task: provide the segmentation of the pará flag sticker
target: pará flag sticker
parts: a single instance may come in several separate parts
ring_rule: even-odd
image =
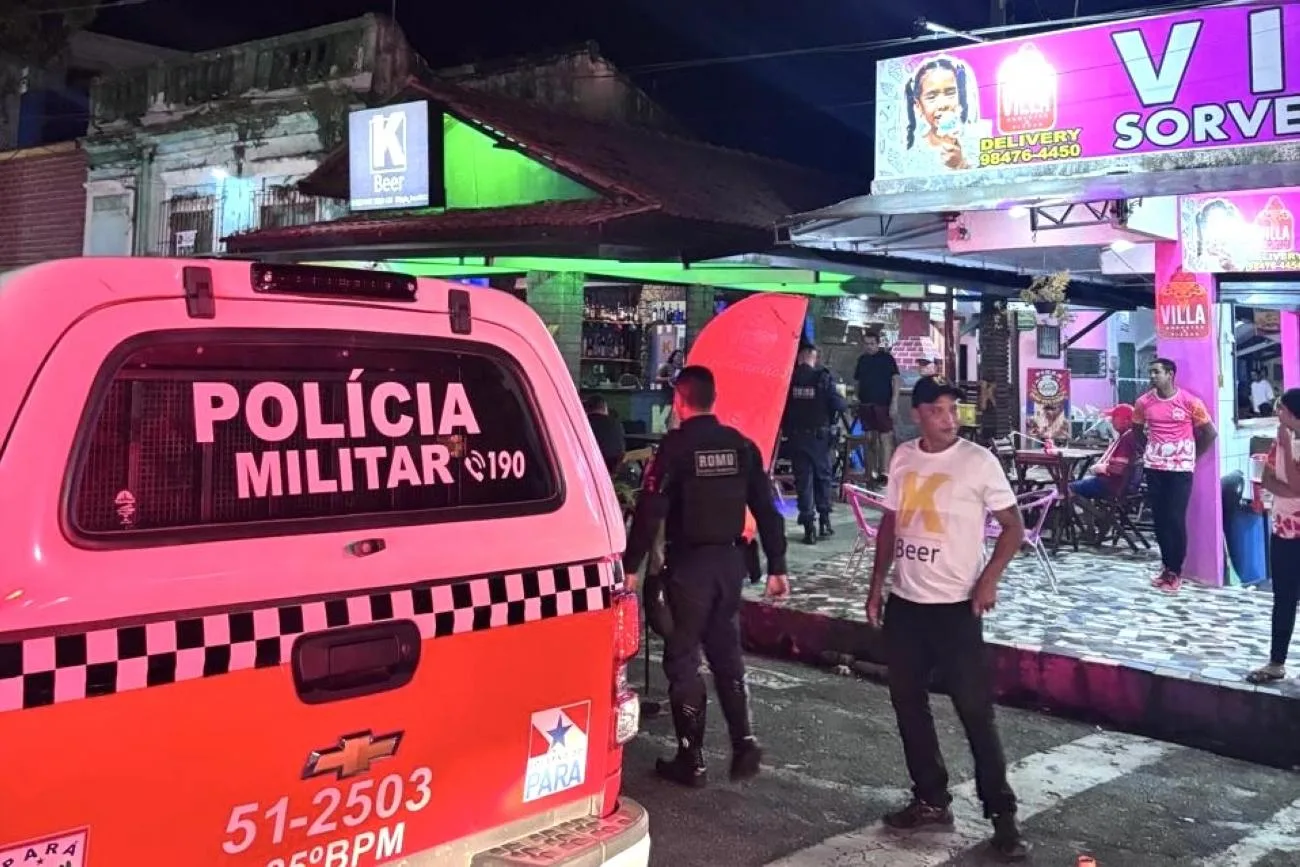
[[[585,782],[590,728],[590,701],[586,701],[533,713],[531,719],[528,756],[523,795],[523,802],[529,802],[581,786]]]
[[[30,865],[40,865],[40,867],[82,867],[85,863],[85,856],[88,834],[88,829],[81,829],[14,844],[0,844],[0,865],[16,867]]]

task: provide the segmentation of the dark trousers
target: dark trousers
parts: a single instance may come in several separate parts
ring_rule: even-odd
[[[751,735],[738,615],[746,566],[742,549],[733,545],[696,548],[685,552],[676,549],[669,551],[664,583],[664,597],[672,613],[673,627],[664,641],[663,665],[672,705],[689,708],[702,718],[707,699],[705,684],[699,672],[702,651],[712,671],[719,701],[734,745]]]
[[[1300,539],[1284,539],[1273,536],[1271,542],[1270,561],[1271,579],[1273,590],[1272,631],[1270,662],[1280,665],[1285,664],[1297,617],[1297,606],[1300,602]]]
[[[1157,543],[1160,549],[1164,568],[1175,574],[1181,574],[1187,551],[1187,532],[1186,517],[1193,486],[1193,473],[1158,470],[1145,470],[1148,487],[1148,496]]]
[[[1005,758],[996,726],[990,678],[986,664],[981,619],[975,616],[968,602],[949,604],[920,604],[892,595],[887,602],[884,623],[890,692],[915,798],[933,806],[947,806],[951,801],[948,773],[942,756],[929,703],[930,675],[938,673],[941,687],[948,692],[965,731],[974,759],[976,788],[986,816],[1015,814],[1016,799],[1008,783]]]
[[[794,475],[800,524],[812,523],[818,516],[825,518],[831,513],[832,469],[829,431],[822,433],[795,431],[788,434],[787,447]]]

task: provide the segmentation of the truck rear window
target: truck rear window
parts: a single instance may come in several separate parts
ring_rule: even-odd
[[[531,398],[513,361],[494,349],[366,334],[222,332],[154,335],[126,350],[101,375],[93,404],[87,410],[70,488],[69,522],[75,535],[92,538],[153,537],[159,534],[248,535],[294,532],[292,524],[309,523],[300,530],[330,529],[319,524],[389,524],[496,517],[549,510],[559,505],[560,488]]]

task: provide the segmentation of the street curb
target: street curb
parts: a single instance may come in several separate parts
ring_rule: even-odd
[[[1173,669],[1149,668],[1102,659],[1077,657],[1033,647],[990,643],[988,647],[998,703],[1049,713],[1273,767],[1292,769],[1300,766],[1300,702],[1268,687],[1207,679]],[[814,664],[838,664],[870,676],[886,670],[882,635],[865,623],[746,599],[740,611],[742,642],[746,650],[768,656]]]

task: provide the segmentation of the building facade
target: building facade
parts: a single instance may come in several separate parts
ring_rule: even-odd
[[[0,71],[0,82],[8,85],[0,95],[0,271],[51,259],[78,256],[83,252],[86,208],[87,157],[76,140],[88,130],[90,86],[95,77],[165,60],[186,57],[183,53],[83,31],[75,34],[61,58],[41,69],[11,65]]]
[[[81,255],[83,242],[86,165],[85,154],[74,141],[59,144],[0,152],[0,272],[52,259],[73,257]]]
[[[84,135],[87,129],[91,86],[97,77],[153,64],[188,57],[186,53],[86,31],[73,33],[66,49],[58,59],[39,69],[15,63],[0,64],[0,82],[5,92],[0,93],[0,150],[18,150],[71,141]]]
[[[369,15],[353,20],[202,53],[139,70],[105,76],[92,86],[90,129],[84,141],[89,166],[84,203],[85,221],[84,251],[88,255],[200,255],[222,252],[221,238],[252,229],[309,223],[338,216],[330,202],[300,196],[295,185],[346,139],[349,111],[384,99],[404,82],[419,62],[396,25],[385,17]]]

